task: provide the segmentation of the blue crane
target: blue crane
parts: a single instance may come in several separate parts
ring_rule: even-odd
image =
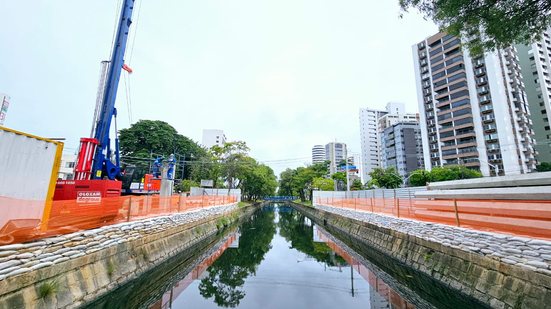
[[[106,178],[112,180],[119,178],[121,173],[119,147],[118,138],[115,139],[115,163],[112,162],[110,157],[112,152],[111,145],[111,140],[109,134],[113,117],[116,117],[117,112],[115,104],[120,77],[124,64],[124,58],[134,5],[134,0],[124,0],[122,7],[113,48],[101,105],[92,139],[85,138],[81,139],[81,146],[78,158],[77,168],[75,170],[75,179],[85,180],[88,179],[102,179]]]
[[[77,200],[77,204],[87,196],[109,197],[121,195],[121,170],[118,138],[115,138],[115,148],[111,150],[110,130],[113,118],[116,117],[117,112],[115,104],[120,76],[124,65],[124,58],[135,0],[123,0],[121,11],[111,56],[105,81],[100,82],[100,87],[103,87],[101,99],[96,108],[94,127],[91,138],[81,138],[80,147],[74,174],[74,181],[57,181],[54,200]],[[114,151],[115,157],[115,164],[110,160]]]

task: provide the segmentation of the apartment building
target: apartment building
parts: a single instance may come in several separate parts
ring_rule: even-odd
[[[462,50],[460,39],[444,33],[438,33],[412,46],[416,79],[425,168],[429,169],[433,167],[454,164],[461,164],[474,169],[479,169],[484,176],[521,174],[533,171],[536,163],[532,125],[516,48],[512,47],[474,58],[466,51]]]
[[[326,155],[325,146],[323,145],[314,145],[312,148],[312,164],[321,163],[323,163],[326,159]]]
[[[400,122],[414,122],[418,121],[418,115],[405,113],[405,104],[400,102],[388,102],[384,111],[375,109],[365,108],[360,108],[360,127],[361,149],[361,176],[364,183],[370,181],[369,173],[375,168],[382,167],[382,152],[381,135],[386,128]]]
[[[332,142],[325,145],[325,153],[326,155],[325,159],[330,161],[329,170],[330,175],[334,174],[337,170],[337,168],[340,162],[345,159],[347,153],[346,144],[337,142]]]
[[[202,139],[202,145],[208,149],[216,145],[217,146],[221,147],[225,144],[227,140],[223,130],[215,129],[205,129],[203,130]]]
[[[402,177],[407,178],[412,171],[424,168],[423,155],[423,150],[421,136],[421,130],[418,122],[414,121],[408,122],[399,122],[385,128],[381,136],[381,143],[383,148],[381,152],[381,162],[383,168],[394,167]]]
[[[516,45],[517,50],[528,102],[533,123],[532,129],[534,130],[536,142],[535,148],[537,152],[536,156],[537,162],[551,162],[551,132],[549,118],[551,114],[551,79],[549,70],[551,69],[551,29],[549,29],[542,34],[541,40],[530,45]]]
[[[0,94],[0,125],[2,125],[4,124],[10,102],[10,98],[8,95],[1,93]]]

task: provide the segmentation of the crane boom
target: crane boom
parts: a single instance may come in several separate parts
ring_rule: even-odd
[[[120,175],[120,168],[118,142],[117,141],[115,147],[116,163],[112,163],[110,158],[111,148],[109,134],[112,120],[116,115],[115,102],[122,68],[124,64],[124,58],[130,26],[132,22],[131,19],[134,6],[134,0],[124,0],[118,25],[110,62],[105,91],[99,117],[97,121],[94,137],[98,142],[93,159],[91,179],[101,179],[106,176],[107,178],[112,180]]]
[[[98,117],[94,125],[93,133],[91,138],[81,138],[79,152],[75,167],[74,180],[70,181],[61,180],[57,182],[53,200],[72,200],[76,199],[77,203],[86,202],[89,195],[100,199],[106,197],[119,196],[121,192],[121,174],[118,139],[115,140],[115,147],[116,163],[111,162],[112,153],[110,135],[111,122],[117,113],[115,104],[119,81],[124,62],[124,58],[135,0],[123,0],[122,6],[113,47],[104,89],[102,95],[101,103],[94,114],[94,118]]]

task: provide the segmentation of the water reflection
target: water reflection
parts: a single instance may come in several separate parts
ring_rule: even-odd
[[[240,229],[239,246],[236,248],[231,248],[227,250],[207,269],[208,275],[202,279],[199,285],[200,294],[205,298],[212,298],[216,304],[222,307],[236,307],[245,296],[245,292],[242,288],[247,277],[256,274],[256,268],[264,258],[265,255],[271,248],[270,244],[274,235],[276,230],[274,222],[274,212],[270,211],[261,211],[256,213],[252,219],[242,225]]]
[[[292,248],[304,253],[319,262],[325,263],[326,266],[345,266],[347,265],[346,261],[332,250],[325,242],[315,240],[319,240],[318,233],[313,233],[317,230],[310,220],[302,214],[296,211],[283,211],[278,213],[280,216],[278,224],[280,229],[279,234],[285,238],[290,243]]]
[[[208,258],[200,264],[183,280],[179,282],[160,299],[152,308],[215,308],[219,307],[262,308],[333,308],[337,306],[348,308],[414,308],[364,266],[342,249],[324,232],[303,215],[289,207],[268,207],[255,214],[252,219],[242,225],[239,232],[233,236]]]

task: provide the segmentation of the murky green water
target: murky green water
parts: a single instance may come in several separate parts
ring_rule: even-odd
[[[161,269],[152,271],[138,280],[116,291],[92,306],[97,307],[112,308],[121,306],[151,308],[329,308],[423,308],[440,307],[457,308],[473,305],[454,294],[450,302],[438,295],[439,300],[435,302],[430,295],[430,289],[420,289],[415,293],[415,284],[403,284],[354,252],[299,212],[287,206],[279,206],[275,204],[255,213],[252,218],[234,230],[209,240],[210,244],[204,244],[192,252],[198,256],[200,250],[204,256],[194,261],[186,254],[187,263],[169,262]],[[459,298],[459,304],[453,298]]]

